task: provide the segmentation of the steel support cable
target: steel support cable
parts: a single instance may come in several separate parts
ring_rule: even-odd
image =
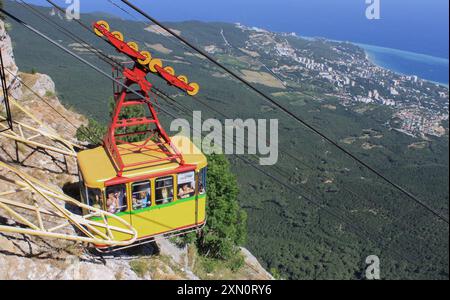
[[[22,0],[15,0],[25,8],[32,12],[33,14],[52,26],[57,30],[70,38],[76,42],[80,43],[82,47],[91,52],[94,52],[90,48],[92,45],[82,38],[74,34],[47,16],[43,15],[40,11],[36,9],[31,5],[27,3]],[[104,62],[109,64],[116,63],[113,59],[106,55],[100,50],[97,48],[95,48],[99,55],[99,58],[103,60]]]
[[[126,9],[116,3],[112,0],[107,0],[110,4],[117,8],[132,18],[133,18],[133,20],[137,17],[133,15],[133,14]],[[177,41],[171,38],[173,36],[169,35],[169,36],[162,31],[162,30],[157,27],[154,29],[159,32],[163,37],[175,44],[178,44]],[[189,48],[182,44],[183,49],[193,54],[194,54],[192,50],[192,49]],[[146,42],[135,37],[131,36],[134,39],[144,44]],[[46,0],[49,1],[51,0]]]
[[[60,25],[55,22],[51,21],[55,26],[60,28],[59,32],[62,32],[71,39],[75,41],[81,41],[85,42],[88,46],[86,49],[95,55],[102,59],[102,56],[108,59],[110,64],[113,65],[119,69],[124,69],[122,65],[117,61],[102,53],[98,48],[87,42],[83,40],[76,35],[67,30]],[[40,18],[49,23],[49,18],[45,16],[38,12],[34,13],[39,15]],[[78,23],[84,28],[90,32],[92,32],[92,30],[79,21]],[[59,10],[63,11],[62,9],[51,1],[47,0],[49,3]],[[102,138],[97,136],[90,131],[88,127],[85,128],[98,139]],[[29,5],[25,4],[29,10],[34,9]],[[95,142],[87,136],[86,137],[95,144]],[[33,93],[39,97],[37,94],[28,87]],[[45,100],[41,97],[39,98],[45,102]],[[157,88],[153,87],[151,88],[155,90]],[[71,125],[76,127],[73,124]],[[22,0],[17,1],[23,1]]]
[[[101,52],[98,48],[87,42],[83,40],[76,35],[67,30],[55,22],[51,21],[54,25],[61,28],[60,32],[61,31],[65,31],[66,33],[62,32],[71,38],[75,41],[82,41],[89,46],[84,48],[88,49],[87,50],[101,58],[99,55],[103,56],[109,60],[119,68],[123,69],[120,63],[106,55]],[[119,8],[130,16],[134,16],[132,14],[112,1],[110,0],[106,0],[111,4]],[[193,97],[200,103],[212,110],[218,113],[218,111],[199,99],[198,97]],[[59,10],[63,12],[62,8],[53,3],[51,0],[47,0],[49,3]],[[93,32],[90,28],[79,22],[83,27],[90,32]],[[163,92],[155,87],[152,88],[160,93]],[[176,42],[165,35],[163,36],[175,43]],[[41,14],[41,18],[47,19],[47,17]],[[174,101],[171,97],[166,94],[164,95]],[[190,49],[185,49],[192,53],[194,52]],[[26,5],[31,9],[34,9],[30,5]],[[289,154],[290,158],[294,156]],[[24,0],[17,0],[22,2]],[[133,39],[137,40],[136,38],[132,37]],[[143,40],[142,43],[146,43]]]
[[[230,69],[181,36],[154,18],[149,15],[141,9],[127,0],[120,0],[125,4],[137,12],[144,17],[165,30],[180,41],[194,50],[214,64],[225,71],[237,80],[262,97],[267,102],[273,105],[286,114],[313,132],[344,153],[349,157],[399,191],[431,213],[445,223],[449,224],[449,220],[433,208],[402,187],[391,180],[377,170],[340,145],[335,141],[307,122],[273,99],[255,87],[253,85]]]
[[[374,237],[372,233],[366,230],[359,226],[353,224],[349,218],[345,216],[344,217],[340,216],[329,209],[327,209],[324,205],[300,192],[296,189],[287,184],[281,179],[266,171],[262,168],[256,164],[247,159],[235,154],[232,155],[240,160],[245,164],[250,166],[256,170],[285,188],[296,195],[300,195],[300,198],[305,198],[308,202],[317,206],[319,210],[323,210],[330,215],[338,220],[342,221],[346,224],[351,228],[356,231],[355,234],[362,239],[365,240],[369,239],[376,246],[386,249],[386,251],[390,251],[398,258],[403,259],[409,262],[414,265],[418,266],[414,260],[410,257],[406,257],[395,251],[391,250],[391,248],[378,237]],[[178,109],[181,105],[182,107],[182,111],[188,116],[190,112],[190,108],[184,107],[180,104],[176,102],[165,100],[172,105],[178,105]]]
[[[114,65],[119,69],[123,70],[124,68],[121,63],[109,56],[104,54],[100,49],[92,44],[85,41],[84,42],[89,46],[85,48],[90,51],[92,53],[100,58],[102,58],[99,56],[102,56],[110,61],[109,64]],[[60,27],[70,35],[72,39],[76,41],[76,39],[82,40],[81,39],[80,37],[64,28],[55,22],[54,22],[56,26]],[[78,20],[76,20],[79,25],[80,25],[89,32],[94,34],[97,37],[91,28],[90,28]],[[62,12],[64,12],[64,10],[56,4],[50,0],[45,0],[49,3],[54,7]],[[132,15],[122,8],[121,9],[121,10],[127,13],[131,16],[133,16]],[[109,0],[107,1],[116,6],[118,5],[114,3]],[[105,41],[109,46],[109,42],[103,39],[101,40]],[[139,41],[139,40],[132,36],[133,39]],[[46,19],[48,17],[42,16]],[[142,41],[140,42],[144,43],[146,42]],[[153,89],[155,89],[154,86]],[[18,0],[21,1],[23,0]]]
[[[115,79],[94,65],[90,63],[73,52],[60,45],[56,42],[42,33],[6,11],[0,8],[0,11],[20,24],[49,42],[54,45],[61,49],[65,52],[76,58],[82,62],[86,64],[104,76],[126,89],[140,98],[146,101],[146,100],[142,95],[131,89],[129,87]],[[260,168],[250,163],[250,167],[251,166],[259,170],[273,179],[276,178],[272,175],[271,175]],[[159,106],[159,108],[170,116],[176,119],[176,116],[168,111]],[[280,180],[275,180],[287,188],[293,190],[293,188],[291,188],[282,181]],[[237,158],[243,160],[238,155]],[[335,215],[331,212],[328,212],[333,215]],[[297,194],[299,192],[294,190]],[[318,203],[312,202],[316,204]],[[322,204],[318,204],[319,206]]]
[[[2,120],[0,123],[2,123],[6,122],[8,125],[0,131],[0,133],[5,131],[12,130],[13,130],[13,123],[10,106],[9,95],[8,91],[10,86],[15,82],[13,81],[11,82],[9,87],[6,81],[5,67],[3,59],[3,49],[0,49],[0,79],[2,88],[3,96],[2,100],[0,102],[4,105],[5,111],[5,120]]]
[[[164,92],[157,90],[161,94],[160,96],[165,98],[166,102],[173,106],[177,107],[181,111],[188,116],[191,110],[190,108],[176,101],[170,96],[166,95]],[[287,180],[288,183],[292,175],[274,165],[273,171],[279,174],[282,178]],[[365,200],[371,203],[371,200],[361,196],[354,192],[344,187],[343,188],[344,190],[350,193],[355,196],[356,194],[360,198]],[[321,198],[318,194],[311,189],[306,187],[302,187],[302,189],[307,190],[309,193],[317,198]],[[343,216],[349,212],[340,207],[334,207],[340,211]],[[298,161],[311,170],[315,169],[311,166],[308,166],[305,162]],[[373,232],[379,228],[372,227],[374,226],[369,226],[369,231]],[[401,229],[407,232],[411,228],[407,228],[401,224]],[[436,252],[430,251],[435,257],[440,256]],[[416,241],[416,237],[410,237],[409,241]],[[250,155],[254,158],[258,159],[259,157],[255,155]],[[234,140],[233,144],[236,148],[236,143]],[[345,217],[349,220],[352,218]],[[220,111],[219,114],[223,115]],[[288,184],[291,186],[293,184]]]
[[[316,169],[314,167],[302,161],[288,152],[286,151],[279,151],[283,154],[285,154],[307,168],[311,170],[312,170]],[[362,199],[368,202],[370,202],[377,203],[372,200],[364,196],[362,196],[356,192],[349,189],[344,186],[341,186],[342,189],[351,194],[359,199]],[[209,105],[196,97],[195,97],[197,101],[201,103],[201,104],[225,118],[229,118],[229,116],[225,115],[225,114]],[[282,175],[284,174],[285,179],[289,179],[292,177],[286,171],[282,170],[278,167],[275,167],[276,170],[278,174]],[[176,100],[160,91],[158,92],[162,93],[165,97],[168,97],[171,101],[175,102]],[[411,229],[406,227],[402,225],[399,227],[406,232],[407,232]],[[343,212],[347,213],[345,210],[338,208],[339,209]],[[437,254],[433,253],[433,254],[437,256]],[[182,104],[178,104],[181,105],[182,107]],[[317,193],[316,196],[318,196]],[[267,139],[266,142],[267,144]]]
[[[222,116],[223,117],[230,118],[218,110],[209,105],[198,98],[198,96],[194,96],[194,99],[199,102],[206,107]],[[290,153],[286,151],[282,150],[281,153],[286,155],[290,158],[311,169],[314,169],[314,167],[308,165]],[[363,197],[355,192],[350,190],[345,187],[342,187],[342,189],[360,198],[370,202],[374,202],[364,197]],[[128,15],[132,17],[134,17],[130,12],[120,6],[116,4],[111,0],[106,0],[124,12]],[[172,100],[172,101],[176,101],[173,98],[165,94],[165,96]],[[166,35],[162,35],[172,42],[174,42],[173,39],[169,39]],[[194,53],[191,49],[187,49],[190,53]],[[158,92],[163,93],[163,92],[157,89],[156,89]],[[185,50],[186,48],[183,43],[182,45]],[[260,64],[264,65],[263,63],[258,60]],[[288,89],[292,89],[289,86]],[[276,78],[280,79],[278,76]]]
[[[311,170],[312,170],[316,169],[314,167],[299,159],[287,151],[282,150],[279,152],[286,155],[290,158],[296,161],[300,164]],[[201,100],[196,96],[196,101],[200,102],[202,105],[213,111],[221,116],[225,118],[230,118],[227,115],[211,106],[205,102]],[[364,196],[362,196],[356,192],[343,186],[341,186],[342,189],[351,194],[359,199],[362,199],[366,201],[376,203],[376,202]],[[291,178],[290,177],[287,172],[283,171],[279,168],[278,167],[278,172],[280,175],[282,171],[283,172],[286,178]],[[410,228],[406,228],[405,226],[401,226],[402,229],[406,232],[411,229]],[[167,97],[169,97],[172,101],[176,101],[173,99],[170,96],[164,95]],[[267,139],[266,142],[267,144]]]
[[[206,107],[222,116],[223,117],[228,118],[230,118],[218,110],[209,105],[198,98],[198,96],[194,96],[194,99],[199,102]],[[290,158],[311,169],[315,169],[313,168],[315,167],[309,166],[304,162],[300,160],[296,157],[290,153],[282,150],[281,153],[286,155]],[[130,12],[117,4],[112,0],[106,0],[110,3],[128,15],[132,17],[134,17]],[[365,199],[366,200],[370,202],[372,202],[371,200],[364,197],[363,197],[355,192],[343,187],[343,189],[350,193],[357,196],[359,198]],[[167,97],[173,101],[175,101],[174,99],[166,94],[164,94],[161,90],[154,88],[160,93],[162,93]],[[187,49],[184,44],[182,44],[183,48],[189,51],[190,53],[194,53],[191,49]],[[165,35],[162,35],[172,42],[174,42],[174,40],[169,38]],[[263,63],[258,60],[257,60],[260,64],[264,65]],[[232,46],[232,47],[236,49],[236,47]],[[278,76],[276,77],[281,80]],[[266,142],[267,144],[267,139]]]
[[[11,14],[4,9],[0,8],[0,12],[4,13],[7,16],[26,28],[55,46],[77,59],[105,77],[113,82],[114,82],[120,86],[144,101],[145,102],[149,101],[140,93],[132,89],[128,86],[114,78],[98,67],[81,57],[77,54],[63,46],[33,27]],[[151,103],[162,111],[166,113],[171,117],[175,118],[177,117],[166,110],[162,107],[154,103]]]
[[[116,80],[97,67],[80,57],[76,54],[71,51],[60,45],[56,42],[42,33],[32,27],[14,16],[9,13],[3,9],[0,8],[0,12],[1,11],[6,15],[25,27],[54,45],[68,53],[89,66],[106,77],[127,89],[134,94],[144,100],[146,100],[142,95],[131,89],[124,84]],[[176,118],[176,116],[160,107],[163,111],[169,115],[174,118]]]
[[[90,27],[79,20],[78,19],[74,19],[75,22],[77,23],[89,32],[93,34],[94,36],[98,37],[93,31],[91,27]],[[46,0],[47,2],[55,8],[62,13],[66,13],[64,9],[55,3],[51,0]],[[146,43],[145,42],[136,38],[132,36],[131,37],[135,40],[139,42],[144,43]],[[122,8],[119,8],[123,11],[132,16],[131,14],[127,12]],[[107,56],[105,56],[109,59],[114,61],[111,57]],[[109,42],[103,39],[108,45],[109,43]],[[107,2],[109,2],[114,5],[115,4],[110,1]],[[116,4],[115,6],[118,7],[120,7]],[[23,0],[19,0],[21,1]]]
[[[223,117],[226,118],[231,118],[217,109],[213,108],[212,106],[201,100],[198,96],[194,96],[193,98],[204,106],[217,113]],[[117,4],[112,0],[106,0],[110,3],[131,17],[134,17],[130,12]],[[282,150],[281,153],[283,153],[290,157],[290,158],[302,163],[298,158],[288,152]],[[153,89],[162,94],[164,94],[164,96],[169,98],[170,100],[175,101],[172,97],[166,94],[159,89],[155,88],[153,88]],[[193,50],[185,47],[184,44],[181,45],[188,51],[193,54],[194,54]],[[172,42],[175,43],[175,41],[174,41],[165,35],[162,35]],[[50,0],[46,0],[51,3],[53,2]],[[134,37],[131,37],[136,40],[138,40]],[[88,27],[87,30],[91,31]],[[145,43],[145,40],[141,42]],[[267,140],[266,138],[266,142],[267,144]],[[221,101],[223,100],[218,100]]]
[[[84,43],[85,48],[92,53],[97,55],[101,59],[103,57],[111,61],[107,63],[114,64],[121,69],[120,63],[115,60],[104,54],[97,48],[92,45],[79,37],[45,16],[44,16],[30,5],[26,3],[22,0],[16,0],[22,3],[22,5],[32,11],[36,15],[48,23],[52,23],[58,30],[73,40]],[[226,118],[230,118],[224,114],[201,100],[197,97],[195,97],[196,101],[200,102],[204,106]],[[172,100],[172,101],[176,101],[174,99],[157,88],[152,88],[159,93]],[[121,7],[114,3],[110,0],[107,1],[116,6],[129,15],[132,16],[131,14]],[[289,156],[290,158],[298,160],[296,157],[286,152],[282,152]],[[54,6],[58,9],[62,9],[57,6]],[[100,138],[97,135],[96,138]],[[89,28],[85,27],[90,31]],[[51,4],[53,2],[49,1]],[[107,62],[106,60],[103,61]],[[73,124],[70,125],[74,126]]]
[[[224,117],[228,117],[226,115],[211,106],[196,97],[194,98],[201,103],[201,104]],[[306,166],[308,166],[306,164],[298,159],[294,156],[287,152],[281,152],[284,153],[290,157],[301,163]],[[154,88],[156,91],[173,101],[175,101],[175,100],[163,92],[155,88]],[[98,53],[102,53],[94,50],[98,50],[95,46],[91,46],[93,48],[89,48],[90,51],[95,54]],[[72,40],[77,38],[77,36],[73,34],[71,34],[71,35]],[[119,63],[112,59],[111,60],[112,62],[117,64],[120,67]],[[345,190],[352,193],[353,194],[355,194],[355,192],[350,191],[344,187]],[[276,170],[281,176],[282,174],[281,170]],[[284,171],[284,175],[286,178],[290,178],[289,177]],[[85,28],[91,32],[91,30],[87,27]],[[308,167],[312,169],[314,168],[310,166],[309,166]],[[362,196],[357,195],[360,197]]]
[[[98,37],[92,29],[88,26],[84,24],[84,23],[77,19],[73,19],[74,21],[84,28],[89,32],[98,38]],[[66,13],[65,10],[52,1],[50,0],[46,0],[46,1],[59,11],[65,14]],[[105,55],[101,52],[105,57],[112,61],[114,61],[112,58],[106,55]],[[107,43],[109,44],[106,40],[102,39],[103,40]]]
[[[119,63],[103,53],[102,51],[92,45],[63,27],[56,22],[45,16],[40,12],[32,6],[28,4],[22,0],[16,0],[16,2],[20,2],[21,5],[29,10],[34,14],[49,24],[56,26],[56,29],[64,34],[73,40],[80,43],[84,48],[93,53],[105,62],[109,64],[116,64],[120,67]],[[39,95],[31,88],[24,83],[21,79],[10,72],[10,74],[14,76],[18,80],[29,90],[37,96],[37,97],[51,108],[61,117],[77,130],[84,131],[75,125],[63,115],[58,111],[49,103]],[[102,137],[100,137],[96,134],[91,131],[88,126],[84,126],[84,129],[91,135],[99,140],[102,140]],[[93,144],[97,144],[97,141],[94,141],[90,136],[85,133],[83,133],[86,138]],[[81,25],[83,25],[80,21]],[[96,51],[92,50],[95,49]]]
[[[180,103],[176,102],[171,97],[166,95],[162,92],[162,96],[172,101],[165,100],[172,106],[177,106],[178,109],[188,115],[191,110],[187,107]],[[274,171],[278,173],[282,177],[288,181],[289,181],[290,175],[278,168],[274,168],[276,169]],[[303,187],[302,188],[303,190],[307,190],[308,191],[314,196],[320,198],[315,192],[310,189]],[[340,211],[343,215],[347,214],[348,212],[343,209],[339,207],[335,208]],[[431,251],[432,254],[436,256],[440,256],[439,255]],[[346,220],[350,220],[352,219],[347,216],[344,217],[348,219]],[[412,261],[414,259],[409,258],[409,261]],[[234,146],[236,146],[236,142],[233,142]],[[259,158],[255,155],[251,156],[254,157]],[[291,192],[294,187],[290,188]],[[282,185],[286,186],[286,182]],[[413,238],[409,240],[413,240],[417,240]],[[376,229],[374,228],[369,228],[369,230],[372,229]],[[376,231],[374,230],[375,231],[370,231],[372,232]]]

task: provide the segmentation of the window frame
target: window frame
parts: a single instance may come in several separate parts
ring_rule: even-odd
[[[193,171],[189,171],[180,173],[177,174],[177,199],[184,199],[194,197],[197,193],[197,178],[196,173],[193,169]],[[192,186],[190,187],[194,189],[193,190],[193,192],[189,193],[189,196],[187,197],[180,197],[179,191],[180,187],[180,185],[189,184],[193,183],[193,188]],[[194,181],[193,182],[183,183],[180,184],[179,180],[179,176],[183,174],[187,174],[192,172]]]
[[[147,208],[153,206],[152,191],[152,187],[153,185],[151,180],[141,180],[143,181],[132,182],[130,185],[131,205],[131,209],[134,211]],[[139,192],[134,192],[133,190],[136,186],[140,185],[144,185],[142,184],[148,184],[148,204],[144,207],[143,208],[141,203],[140,207],[135,208],[133,204],[133,195],[136,193],[141,193]]]
[[[167,175],[169,176],[164,176],[155,178],[154,181],[154,192],[155,196],[154,198],[154,202],[156,206],[162,205],[174,202],[175,200],[175,192],[177,187],[175,186],[175,182],[176,182],[173,175]],[[157,190],[165,188],[166,188],[169,187],[172,189],[172,196],[164,199],[158,199],[158,197]],[[168,180],[166,179],[171,179],[172,181],[172,185],[170,186],[163,186],[158,188],[157,185],[158,182],[162,180]],[[170,199],[171,197],[171,201],[164,203],[165,200]],[[161,203],[157,203],[161,201],[163,202]]]
[[[86,204],[92,207],[99,209],[104,209],[104,197],[102,189],[98,188],[94,188],[86,187]],[[99,198],[98,207],[95,207],[93,202],[91,203],[90,195],[90,191],[96,191],[98,194]]]
[[[112,214],[116,214],[126,212],[130,210],[129,204],[128,201],[128,184],[116,184],[118,185],[114,185],[106,186],[104,190],[104,208],[107,212],[111,213],[113,213],[108,210],[107,204],[108,200],[108,189],[114,188],[123,187],[125,191],[121,188],[121,191],[123,191],[123,201],[122,206],[119,207],[125,209],[115,210],[117,211]]]

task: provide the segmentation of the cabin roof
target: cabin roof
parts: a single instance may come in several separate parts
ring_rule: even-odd
[[[100,188],[104,186],[106,182],[117,177],[117,172],[107,152],[102,145],[96,148],[82,151],[78,153],[78,165],[86,186],[94,188]],[[207,164],[206,158],[202,153],[187,137],[178,135],[171,138],[172,142],[182,154],[186,165],[195,165],[199,168],[204,168]],[[123,177],[131,178],[143,177],[147,176],[152,177],[153,174],[174,171],[181,165],[178,162],[164,161],[144,165],[130,169],[125,169],[123,173]],[[148,150],[137,153],[130,152],[121,156],[125,164],[129,164],[166,157],[164,153]],[[120,145],[127,149],[134,146],[128,145]],[[147,145],[151,146],[153,142],[151,142]],[[144,142],[134,144],[138,145]]]

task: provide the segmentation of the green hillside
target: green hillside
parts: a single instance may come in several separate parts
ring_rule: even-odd
[[[255,94],[228,77],[205,60],[195,56],[173,39],[145,29],[149,24],[112,18],[107,20],[113,29],[124,33],[126,40],[133,40],[176,69],[177,74],[184,74],[201,85],[200,99],[232,118],[279,119],[280,135],[280,150],[294,155],[298,161],[281,152],[277,166],[261,167],[279,177],[298,192],[293,193],[235,158],[230,156],[240,189],[240,203],[248,215],[248,235],[246,247],[261,260],[264,266],[287,279],[348,279],[363,278],[366,257],[374,254],[380,256],[383,278],[448,279],[448,226],[403,195],[393,189],[299,124],[274,109]],[[386,126],[394,114],[390,107],[362,103],[351,107],[343,106],[335,96],[329,96],[334,87],[322,80],[306,77],[300,72],[293,71],[285,78],[287,89],[274,77],[270,81],[255,85],[266,93],[271,94],[301,118],[320,129],[347,149],[417,196],[440,213],[448,216],[449,192],[448,136],[420,138],[411,137]],[[60,100],[66,105],[103,123],[108,122],[108,102],[111,96],[111,83],[78,61],[17,24],[9,20],[17,64],[22,71],[35,71],[50,75],[55,82]],[[214,45],[222,50],[212,55],[235,71],[268,72],[262,64],[270,68],[278,67],[292,62],[274,59],[272,49],[256,58],[242,51],[250,38],[248,33],[231,24],[190,22],[168,24],[189,40],[202,47]],[[73,44],[75,42],[16,3],[5,1],[8,10],[109,73],[111,67],[92,54]],[[342,47],[342,55],[364,55],[361,49],[350,45],[319,40],[311,41],[280,35],[275,38],[289,40],[296,48],[314,52],[317,60],[336,59],[336,53],[331,48]],[[52,16],[53,20],[108,54],[117,55],[111,47],[75,23]],[[176,100],[194,110],[201,110],[203,119],[219,116],[194,100],[181,94],[152,76],[151,82],[172,95],[177,95]],[[82,21],[88,25],[97,20],[95,15],[82,15]],[[163,116],[164,125],[168,128],[170,116]],[[227,46],[221,34],[222,29],[231,46]],[[37,8],[48,16],[49,8]],[[191,120],[192,116],[181,116]]]

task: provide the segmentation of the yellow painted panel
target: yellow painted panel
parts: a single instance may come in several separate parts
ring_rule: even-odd
[[[193,227],[197,224],[201,224],[205,221],[206,211],[206,197],[203,195],[200,196],[176,201],[168,204],[162,205],[160,207],[156,206],[130,213],[128,212],[117,214],[123,219],[132,225],[138,231],[138,239],[176,230],[181,230],[186,227]],[[130,239],[128,235],[118,233],[114,236],[118,240],[125,240]],[[109,219],[110,225],[126,229],[119,222],[113,219]],[[103,233],[107,233],[105,229],[96,228]],[[197,219],[195,218],[196,206],[197,204]]]
[[[110,159],[109,155],[103,147],[96,148],[78,152],[78,162],[80,170],[87,186],[93,188],[100,188],[104,186],[104,182],[109,180],[115,178],[117,174],[113,164]],[[186,164],[191,164],[196,165],[199,170],[207,165],[206,157],[201,152],[187,137],[181,136],[175,136],[170,139],[183,155]],[[123,173],[123,176],[131,178],[139,176],[149,175],[159,172],[171,171],[179,167],[179,163],[169,162],[159,162],[128,170]],[[124,163],[129,164],[164,157],[164,154],[149,150],[144,152],[144,149],[141,153],[129,152],[123,156]],[[134,146],[127,145],[123,145],[122,148],[129,148]],[[153,145],[149,142],[148,146]],[[136,144],[142,144],[142,142]]]
[[[200,197],[196,199],[194,196],[192,199],[188,199],[178,200],[172,203],[159,206],[154,206],[150,209],[133,212],[131,216],[131,224],[138,232],[138,238],[150,236],[166,232],[193,226],[204,222],[205,218],[205,197]],[[196,204],[197,206],[197,219],[196,216]]]

